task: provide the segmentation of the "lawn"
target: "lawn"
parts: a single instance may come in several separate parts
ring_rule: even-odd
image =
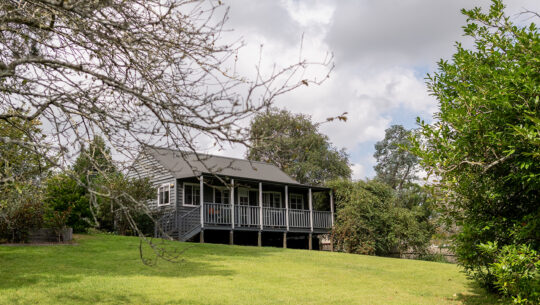
[[[174,263],[159,261],[154,267],[143,265],[139,257],[138,238],[104,235],[76,235],[78,245],[48,246],[0,246],[0,304],[235,304],[477,304],[493,304],[498,301],[471,285],[456,265],[449,264],[314,251],[169,242],[177,247],[191,247],[184,253],[182,262]]]

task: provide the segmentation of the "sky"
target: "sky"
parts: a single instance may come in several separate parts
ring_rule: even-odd
[[[374,177],[374,144],[384,138],[385,129],[394,124],[400,124],[408,128],[416,128],[416,116],[431,123],[433,114],[437,109],[437,101],[427,92],[425,74],[435,72],[439,59],[451,59],[457,40],[470,48],[473,43],[463,36],[462,27],[467,19],[460,13],[460,8],[489,7],[490,2],[486,0],[269,0],[231,0],[222,2],[230,6],[229,19],[225,27],[224,39],[233,41],[240,39],[247,45],[239,52],[238,70],[249,73],[258,62],[260,53],[264,65],[275,64],[282,66],[298,61],[300,49],[303,57],[316,61],[322,60],[328,53],[332,53],[335,67],[328,80],[319,86],[304,87],[279,97],[275,102],[275,106],[297,113],[310,114],[314,122],[323,122],[326,118],[347,112],[348,121],[322,124],[320,129],[337,148],[346,148],[352,164],[353,180]],[[527,19],[519,13],[525,10],[540,12],[540,0],[506,0],[506,14],[512,16],[517,23],[526,23]],[[235,157],[244,157],[245,148],[233,146],[214,153]],[[307,72],[306,77],[320,77],[322,70],[314,69]]]

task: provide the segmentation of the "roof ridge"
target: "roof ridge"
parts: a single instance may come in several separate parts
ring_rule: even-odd
[[[163,166],[174,175],[178,175],[182,170],[176,169],[173,163],[177,162],[184,163],[189,169],[188,171],[200,170],[198,171],[213,173],[213,170],[217,168],[219,173],[220,171],[237,168],[240,172],[247,171],[245,178],[259,176],[257,179],[302,185],[279,167],[271,163],[265,162],[211,154],[195,152],[190,150],[184,150],[167,147],[146,146],[142,149],[151,155]],[[190,162],[201,163],[203,168],[198,168],[199,166],[195,164],[189,166]],[[234,176],[239,173],[233,174],[227,174]],[[272,175],[276,180],[270,178]],[[258,171],[260,174],[253,174]]]
[[[257,163],[274,166],[279,169],[281,170],[279,167],[271,163],[262,161],[245,159],[236,157],[223,156],[219,155],[189,151],[175,149],[167,147],[152,147],[150,148],[156,149],[171,150],[169,151],[176,152],[184,152],[188,154],[192,154],[203,155],[211,157],[215,157],[219,158],[230,159],[249,162],[253,163]]]

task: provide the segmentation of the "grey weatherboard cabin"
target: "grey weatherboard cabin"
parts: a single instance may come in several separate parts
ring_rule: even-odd
[[[149,178],[157,190],[156,199],[148,202],[160,217],[156,221],[155,237],[169,237],[181,241],[198,239],[204,243],[205,234],[229,232],[229,243],[233,244],[235,233],[258,234],[257,245],[263,245],[263,239],[278,236],[283,243],[283,247],[287,247],[287,240],[306,240],[307,248],[312,249],[314,237],[329,233],[333,225],[333,200],[331,190],[327,188],[300,184],[274,165],[266,163],[204,154],[196,154],[164,148],[147,148],[142,151],[135,161],[129,174],[130,177]],[[314,209],[315,205],[319,210]]]

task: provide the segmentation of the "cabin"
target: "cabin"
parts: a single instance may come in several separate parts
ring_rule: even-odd
[[[145,148],[134,162],[128,176],[141,178],[148,177],[157,190],[155,199],[148,202],[149,206],[159,215],[155,230],[156,237],[166,237],[181,241],[198,240],[203,243],[206,236],[227,238],[230,244],[235,244],[235,236],[243,237],[252,236],[258,245],[275,245],[278,238],[283,247],[287,247],[288,240],[297,244],[305,243],[305,248],[314,249],[314,241],[330,232],[334,221],[334,209],[332,193],[329,188],[300,184],[277,167],[268,163],[204,154],[197,154],[165,148]]]

